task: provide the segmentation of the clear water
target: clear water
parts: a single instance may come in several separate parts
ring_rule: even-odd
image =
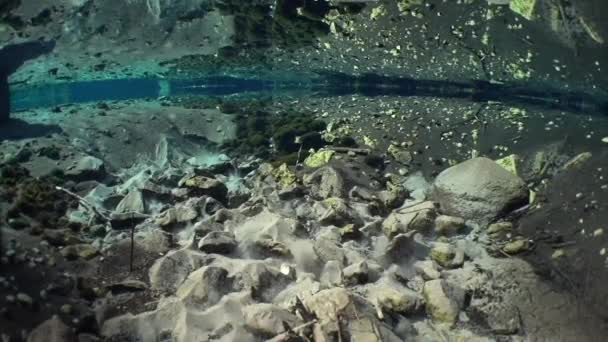
[[[116,283],[130,277],[150,285],[148,271],[158,254],[127,271],[128,255],[114,249],[129,238],[121,229],[77,217],[83,211],[64,208],[63,196],[92,203],[102,215],[116,213],[127,193],[136,191],[146,198],[145,215],[157,218],[182,204],[183,178],[189,172],[225,183],[233,203],[240,203],[257,190],[262,204],[311,228],[291,261],[320,280],[323,267],[309,267],[307,257],[318,230],[289,207],[310,200],[313,186],[303,185],[303,192],[275,192],[253,185],[267,162],[282,176],[280,165],[301,175],[310,171],[301,162],[321,149],[335,151],[349,187],[387,188],[392,180],[419,195],[443,170],[476,157],[518,161],[514,171],[530,192],[529,203],[499,218],[513,223],[515,228],[487,249],[496,259],[524,261],[509,283],[504,272],[489,276],[488,285],[532,291],[530,304],[497,305],[497,293],[512,299],[510,291],[492,293],[498,309],[480,313],[473,304],[478,292],[468,292],[456,325],[437,330],[428,304],[413,314],[372,308],[373,321],[405,340],[474,340],[472,333],[492,341],[600,341],[605,337],[607,271],[608,173],[608,2],[602,0],[213,0],[0,0],[0,224],[4,235],[0,275],[0,331],[16,340],[56,313],[76,332],[103,336],[101,328],[81,323],[97,298],[84,298],[84,289],[47,298],[39,292],[65,274],[75,274],[99,282]],[[244,320],[236,310],[212,314],[201,308],[196,325],[188,320],[190,331],[205,331],[221,340],[247,341],[275,337],[225,328],[222,313],[237,323]],[[35,261],[38,254],[59,255],[70,243],[54,241],[48,236],[66,227],[74,231],[74,239],[104,251],[91,260],[53,264]],[[145,290],[110,308],[107,318],[133,310],[135,314],[153,310],[159,293]],[[195,341],[176,327],[156,333],[162,323],[137,322],[139,341]],[[390,239],[381,234],[347,246],[368,252],[369,261],[389,248]],[[421,294],[424,281],[410,263],[398,263],[402,286]],[[423,237],[424,243],[471,241],[481,244],[476,229],[485,231],[487,223],[456,238]],[[518,330],[505,332],[495,327],[514,317],[502,317],[505,306],[518,312]],[[194,220],[185,227],[163,230],[176,241],[193,236]],[[329,340],[351,340],[353,323],[345,319]],[[74,174],[87,157],[104,164],[103,169]],[[512,255],[503,251],[505,243],[526,240],[526,250]],[[146,237],[153,230],[145,216],[134,231]],[[527,266],[543,281],[526,289]],[[483,268],[482,261],[467,254],[466,265]],[[23,291],[35,299],[35,305],[14,296]],[[246,228],[246,240],[255,234],[256,221]],[[390,211],[369,214],[385,221]],[[275,196],[289,204],[271,206]],[[129,227],[133,218],[113,221]],[[270,302],[266,292],[254,301]],[[395,269],[382,264],[384,276]],[[213,340],[207,335],[191,333],[202,340]],[[361,199],[355,196],[349,205],[356,207]],[[440,267],[442,280],[451,273]],[[74,305],[71,314],[62,304]],[[349,285],[347,291],[364,291]],[[234,259],[248,259],[248,252]],[[546,306],[555,300],[554,311]],[[224,203],[232,211],[238,206]]]

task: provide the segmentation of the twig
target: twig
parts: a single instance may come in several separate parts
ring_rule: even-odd
[[[64,188],[59,186],[55,186],[56,191],[57,190],[62,191],[69,195],[74,197],[79,200],[80,203],[91,211],[96,215],[103,219],[104,221],[109,222],[110,218],[106,215],[100,212],[94,205],[90,203],[85,199],[77,194],[70,191]]]
[[[273,338],[266,341],[267,342],[279,342],[289,337],[290,332],[284,332],[278,335],[277,335]],[[318,322],[317,320],[313,320],[313,321],[308,322],[296,327],[292,329],[293,332],[297,332],[305,329],[317,323]]]
[[[341,147],[326,146],[325,148],[340,153],[345,153],[352,152],[358,154],[364,155],[368,155],[371,151],[368,149],[357,148]]]
[[[134,213],[131,213],[131,234],[130,239],[131,237],[130,246],[130,265],[129,272],[132,273],[133,271],[134,248],[134,234],[135,230],[134,217]]]
[[[336,324],[338,332],[338,342],[342,342],[342,331],[340,323],[340,316],[339,313],[336,320]]]

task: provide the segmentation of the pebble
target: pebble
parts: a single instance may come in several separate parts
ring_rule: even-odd
[[[24,305],[31,306],[33,303],[33,299],[28,295],[24,293],[18,293],[16,299],[17,297],[17,301]]]
[[[608,137],[604,137],[604,139],[603,137],[601,141],[605,143],[608,143]]]

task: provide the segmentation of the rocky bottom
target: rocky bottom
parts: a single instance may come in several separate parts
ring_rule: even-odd
[[[524,230],[542,210],[553,192],[531,192],[519,175],[525,172],[516,159],[493,160],[476,158],[451,166],[429,181],[420,173],[389,173],[384,167],[396,161],[366,148],[336,148],[327,146],[292,165],[272,165],[250,158],[239,162],[220,159],[211,166],[176,165],[162,158],[126,178],[113,177],[104,170],[102,161],[87,156],[65,173],[34,178],[16,162],[2,168],[3,209],[9,227],[4,228],[1,287],[3,341],[18,341],[472,341],[601,341],[606,331],[602,316],[585,303],[589,298],[548,277],[521,256],[532,257],[540,243]],[[578,172],[592,157],[584,154],[571,159],[557,158],[543,168],[561,184],[560,175]],[[569,257],[569,243],[558,246],[548,260]],[[603,231],[597,229],[590,237],[601,237]]]

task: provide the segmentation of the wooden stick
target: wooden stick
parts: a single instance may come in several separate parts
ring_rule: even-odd
[[[318,322],[317,320],[313,320],[313,321],[308,322],[296,327],[292,329],[295,333],[302,330],[317,323]],[[278,335],[273,338],[266,341],[267,342],[280,342],[284,340],[285,338],[289,337],[289,332],[285,332]]]
[[[77,194],[70,191],[62,187],[56,186],[55,187],[56,190],[62,191],[69,195],[74,197],[79,200],[80,203],[91,211],[96,215],[103,219],[104,221],[109,222],[110,218],[106,215],[100,212],[94,205],[90,203],[85,199]]]

